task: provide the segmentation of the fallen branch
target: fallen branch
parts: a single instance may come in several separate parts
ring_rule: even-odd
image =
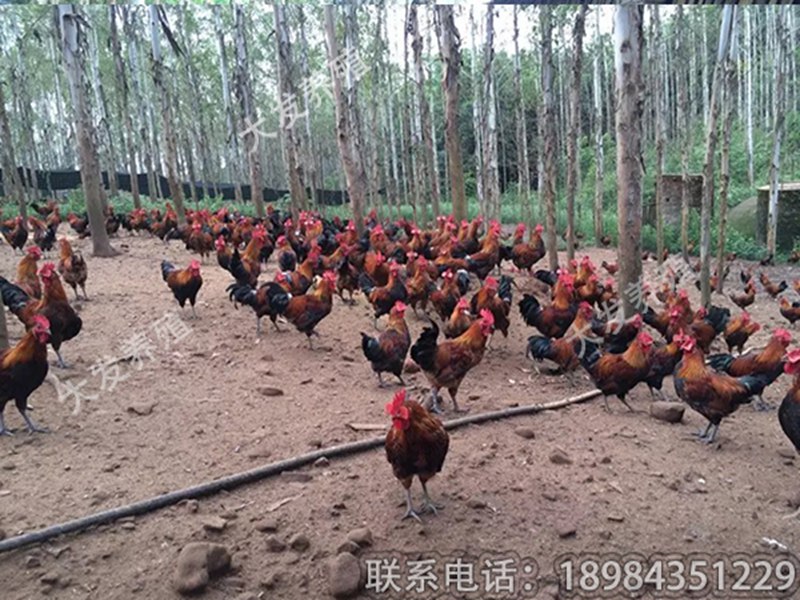
[[[173,505],[185,500],[208,496],[240,486],[272,477],[311,464],[323,456],[330,459],[367,451],[384,445],[385,436],[373,438],[326,448],[231,475],[222,478],[94,514],[0,541],[0,553],[39,543],[67,534],[81,531],[120,519],[144,514]],[[450,430],[465,426],[552,410],[587,401],[601,395],[601,391],[595,389],[576,396],[549,403],[514,407],[454,419],[444,423],[445,428]],[[278,501],[270,507],[273,511],[297,496]]]

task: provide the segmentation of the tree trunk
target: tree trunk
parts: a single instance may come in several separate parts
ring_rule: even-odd
[[[102,203],[100,171],[93,123],[87,96],[88,87],[85,77],[85,53],[87,45],[84,30],[88,25],[75,5],[67,4],[57,6],[61,35],[61,41],[65,70],[69,85],[76,123],[76,132],[82,184],[89,221],[94,257],[110,257],[119,254],[111,245],[106,230]]]
[[[530,200],[530,177],[525,104],[525,98],[522,91],[521,74],[521,59],[519,45],[518,6],[514,4],[513,13],[514,65],[514,92],[516,107],[516,135],[517,153],[518,187],[519,200],[522,210],[522,218],[530,227],[534,226]]]
[[[539,181],[543,203],[546,208],[546,234],[545,239],[550,269],[554,271],[558,269],[555,195],[556,195],[556,156],[555,105],[553,91],[552,25],[552,6],[546,5],[540,8],[541,50],[541,87],[542,91],[541,126],[543,169]]]
[[[232,105],[224,35],[219,5],[214,5],[213,9],[215,20],[215,26],[218,44],[220,71],[222,87],[223,102],[226,118],[227,143],[226,148],[226,160],[229,176],[234,186],[235,201],[241,204],[243,200],[238,165],[238,135],[235,130],[233,109]]]
[[[476,31],[477,27],[474,17],[474,6],[471,5],[469,14],[471,39],[470,59],[471,81],[473,96],[472,117],[474,137],[474,168],[476,184],[476,196],[482,213],[487,214],[485,198],[485,185],[482,150],[483,146],[481,123],[483,108],[482,87],[478,79],[477,63],[478,57],[478,47],[476,39]]]
[[[573,260],[575,252],[575,200],[578,188],[578,168],[579,164],[578,145],[578,136],[581,116],[580,109],[582,54],[585,21],[587,10],[587,4],[581,4],[576,17],[573,31],[572,74],[569,102],[569,119],[567,141],[567,260]]]
[[[595,39],[598,46],[595,50],[594,59],[594,105],[595,127],[595,173],[596,171],[594,202],[594,229],[596,245],[601,245],[601,239],[604,235],[603,218],[604,183],[604,158],[602,87],[601,71],[602,47],[600,39],[600,14],[597,10],[596,18]]]
[[[363,209],[365,197],[366,177],[360,155],[360,147],[354,138],[354,128],[351,119],[351,111],[343,89],[343,74],[337,66],[341,60],[337,44],[334,10],[333,5],[325,5],[324,14],[327,56],[330,69],[333,88],[336,116],[337,141],[343,168],[347,181],[347,188],[356,228],[360,236],[364,228]]]
[[[100,73],[99,56],[99,50],[97,45],[96,30],[93,29],[89,41],[90,45],[92,82],[95,98],[95,104],[100,115],[99,127],[101,134],[101,146],[104,155],[103,162],[106,167],[108,178],[109,192],[112,197],[116,197],[119,192],[118,180],[116,170],[116,157],[111,129],[106,97]]]
[[[725,75],[725,85],[723,89],[723,127],[721,157],[720,189],[719,200],[719,225],[717,245],[717,266],[716,271],[718,278],[716,290],[719,294],[723,293],[725,260],[725,249],[727,217],[727,211],[730,183],[730,149],[734,110],[734,97],[736,86],[737,30],[737,23],[734,17],[731,44],[724,63]]]
[[[689,241],[688,237],[690,213],[688,186],[689,155],[692,142],[691,120],[686,78],[684,73],[678,72],[678,100],[677,104],[678,114],[678,126],[680,133],[679,138],[681,142],[681,170],[682,174],[681,201],[681,247],[683,259],[688,265],[689,259]],[[680,3],[677,7],[676,20],[676,56],[685,56],[684,39],[685,26],[683,8]]]
[[[319,194],[324,186],[319,178],[320,170],[317,166],[317,145],[312,134],[310,106],[311,102],[311,85],[303,85],[304,108],[308,113],[305,120],[305,132],[306,136],[305,143],[300,145],[305,149],[304,158],[306,178],[306,184],[311,190],[311,197],[318,209],[324,207]],[[304,10],[302,4],[297,6],[300,27],[301,49],[301,71],[304,81],[311,81],[311,75],[309,62]]]
[[[27,207],[23,187],[18,172],[9,120],[5,105],[4,82],[0,82],[0,141],[3,145],[0,149],[0,159],[2,159],[3,181],[5,195],[14,198],[18,206],[20,216],[27,220]]]
[[[666,127],[665,119],[666,107],[664,96],[663,82],[659,66],[663,64],[664,56],[662,45],[662,34],[658,4],[652,7],[652,19],[654,35],[654,45],[651,62],[654,70],[653,84],[653,104],[655,113],[656,179],[655,213],[656,223],[657,260],[660,267],[663,262],[664,241],[663,214],[663,183],[662,179],[664,167]]]
[[[753,67],[755,58],[753,48],[752,31],[753,9],[743,10],[744,15],[745,27],[746,75],[745,113],[746,115],[746,134],[748,169],[748,179],[750,186],[754,186],[754,149],[753,126]]]
[[[455,25],[453,7],[449,5],[440,5],[435,8],[438,16],[438,35],[440,51],[444,65],[442,81],[442,86],[445,98],[445,138],[454,218],[458,222],[467,218],[467,206],[458,122],[459,92],[459,77],[461,64],[460,37]]]
[[[616,5],[614,28],[614,48],[616,72],[617,186],[619,284],[624,314],[627,318],[642,308],[641,222],[642,218],[642,127],[643,86],[642,82],[643,6],[628,5]]]
[[[128,98],[128,86],[123,62],[121,46],[117,24],[117,7],[111,4],[108,8],[110,25],[110,40],[114,61],[116,89],[116,108],[117,120],[124,123],[124,134],[133,201],[136,209],[142,208],[138,183],[137,168],[132,118]]]
[[[773,133],[773,147],[770,168],[770,189],[768,219],[767,244],[769,253],[776,254],[779,188],[779,183],[781,160],[781,147],[785,117],[785,86],[787,66],[787,30],[789,10],[789,5],[783,5],[775,16],[776,25],[777,51],[774,66],[774,73],[775,89],[773,93],[773,114],[774,118]]]
[[[494,5],[488,3],[486,17],[486,37],[484,51],[483,80],[484,89],[483,94],[484,99],[482,124],[483,128],[483,162],[486,203],[492,218],[499,220],[500,216],[500,198],[498,164],[498,148],[495,85],[493,72],[494,52]]]
[[[701,270],[700,274],[702,305],[706,307],[710,306],[710,261],[711,257],[710,248],[710,237],[711,217],[714,193],[714,164],[716,144],[718,136],[718,129],[717,124],[719,108],[719,98],[722,81],[724,62],[728,53],[732,30],[735,19],[735,6],[727,5],[723,8],[717,60],[714,67],[711,94],[709,101],[708,124],[703,174],[703,191],[701,211],[700,242],[700,250]]]

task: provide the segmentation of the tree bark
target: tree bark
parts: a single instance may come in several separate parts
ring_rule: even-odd
[[[594,229],[596,245],[601,245],[601,239],[604,235],[603,218],[604,182],[604,156],[602,90],[601,65],[602,55],[601,51],[602,47],[600,39],[600,14],[597,10],[595,25],[595,39],[598,46],[595,50],[594,59],[594,106],[595,128],[595,174],[594,213]]]
[[[530,177],[525,102],[525,98],[522,90],[521,59],[519,43],[518,5],[514,5],[513,12],[514,64],[514,91],[516,106],[516,132],[517,154],[518,184],[518,193],[522,211],[522,218],[530,227],[534,227],[530,201]]]
[[[745,32],[746,72],[745,114],[746,116],[746,136],[748,167],[748,178],[750,186],[754,186],[754,149],[753,126],[753,77],[754,55],[752,35],[752,26],[753,14],[752,9],[744,10]]]
[[[61,35],[61,42],[65,70],[69,85],[76,123],[76,139],[80,161],[81,178],[89,221],[94,257],[111,257],[119,253],[111,246],[105,226],[105,216],[103,212],[100,171],[93,123],[87,96],[87,85],[85,75],[85,53],[87,44],[84,29],[89,26],[75,5],[67,4],[57,6]]]
[[[543,203],[546,208],[546,224],[545,241],[549,262],[550,270],[554,271],[558,269],[555,195],[556,191],[556,155],[555,106],[553,94],[552,20],[552,7],[548,5],[540,6],[541,54],[541,85],[542,91],[541,126],[543,170],[539,180]]]
[[[317,145],[312,134],[310,109],[311,99],[311,85],[303,85],[304,107],[308,114],[305,120],[305,130],[306,136],[305,143],[301,145],[305,150],[304,156],[306,179],[305,183],[311,188],[311,197],[318,208],[325,208],[318,193],[324,188],[319,177],[320,170],[317,165]],[[308,52],[308,43],[306,33],[306,23],[304,9],[301,3],[297,8],[300,27],[301,49],[301,72],[305,82],[311,80]]]
[[[642,130],[643,86],[642,81],[643,7],[627,4],[615,6],[614,45],[616,80],[617,177],[618,245],[618,257],[620,280],[619,286],[624,314],[627,318],[642,308],[641,253],[642,189]]]
[[[500,198],[498,164],[498,148],[495,87],[493,68],[494,58],[494,5],[488,3],[486,17],[486,37],[484,50],[483,81],[484,88],[483,93],[484,102],[483,107],[484,111],[482,120],[483,128],[483,162],[486,203],[492,218],[500,220]]]
[[[347,180],[347,188],[356,227],[359,235],[363,232],[364,226],[363,211],[366,183],[366,177],[360,155],[360,149],[357,142],[353,137],[354,129],[351,120],[351,112],[343,88],[343,75],[342,70],[339,66],[341,61],[336,36],[334,9],[333,5],[324,5],[324,15],[327,56],[331,74],[336,114],[337,141],[343,169]]]
[[[681,249],[684,262],[689,263],[689,241],[688,237],[690,213],[688,186],[689,154],[692,142],[691,119],[688,97],[687,84],[685,74],[678,72],[678,100],[677,104],[678,112],[678,126],[680,133],[679,138],[681,142],[681,170],[682,174],[681,201]],[[676,56],[683,56],[686,50],[684,46],[685,24],[683,6],[679,4],[677,8],[676,19]]]
[[[458,121],[459,93],[459,79],[461,64],[460,37],[455,25],[453,7],[449,5],[440,5],[435,8],[438,16],[438,36],[441,55],[444,66],[442,81],[442,86],[445,98],[445,138],[454,218],[458,222],[467,218],[467,206]]]
[[[474,17],[474,5],[471,5],[469,15],[470,23],[471,43],[470,58],[471,80],[473,95],[472,117],[474,141],[474,168],[476,184],[476,196],[482,213],[487,214],[485,198],[485,186],[483,162],[483,144],[481,123],[483,111],[482,87],[479,82],[477,66],[478,54],[478,47],[476,39],[476,31],[477,27]]]
[[[768,251],[772,254],[776,253],[777,237],[777,226],[779,210],[778,202],[779,198],[779,182],[781,162],[781,147],[785,117],[785,84],[787,67],[785,63],[788,52],[787,43],[787,29],[789,10],[789,5],[782,5],[779,13],[775,15],[777,52],[774,65],[774,73],[775,89],[773,93],[773,146],[770,167],[770,182],[767,241]]]
[[[730,149],[734,110],[734,97],[736,86],[737,22],[734,17],[732,28],[732,41],[724,64],[725,76],[725,85],[723,89],[723,128],[721,154],[720,188],[719,199],[719,225],[717,245],[717,265],[716,272],[718,276],[716,291],[721,294],[724,286],[725,249],[727,218],[727,209],[730,185]]]
[[[101,147],[105,156],[103,161],[106,167],[108,178],[109,192],[112,197],[116,197],[119,192],[118,180],[116,170],[116,157],[107,104],[106,96],[100,73],[99,56],[99,50],[97,44],[96,31],[92,29],[92,34],[89,40],[90,45],[92,82],[95,96],[95,104],[100,115],[99,126],[101,134]]]
[[[656,169],[655,173],[656,183],[655,212],[656,224],[657,260],[660,267],[663,262],[664,241],[663,198],[663,175],[665,154],[666,134],[664,90],[659,66],[664,64],[659,6],[655,4],[652,8],[652,19],[654,35],[654,45],[651,63],[653,67],[653,101],[655,116]]]
[[[27,220],[27,205],[21,179],[18,173],[13,141],[8,115],[5,105],[4,82],[0,82],[0,141],[3,145],[0,149],[0,158],[2,162],[4,191],[7,196],[11,196],[17,203],[20,216]]]
[[[578,176],[579,157],[578,152],[578,133],[581,115],[580,110],[580,100],[583,41],[587,4],[581,4],[576,17],[573,32],[572,75],[569,102],[569,119],[567,141],[567,194],[566,198],[567,210],[567,260],[573,260],[575,253],[575,200],[579,183]]]
[[[117,22],[117,9],[116,5],[110,5],[108,9],[109,13],[111,47],[114,60],[116,89],[116,108],[117,120],[124,123],[124,134],[131,185],[131,192],[135,208],[141,208],[141,201],[138,183],[138,173],[134,140],[134,131],[128,97],[128,86],[125,71]]]
[[[714,67],[711,94],[709,100],[708,123],[703,174],[703,193],[701,210],[700,243],[700,250],[701,270],[700,274],[701,286],[701,299],[703,306],[709,307],[711,290],[710,283],[710,237],[711,217],[714,193],[714,162],[718,131],[717,125],[719,104],[719,98],[722,81],[724,62],[728,53],[732,30],[735,19],[735,6],[727,5],[723,7],[717,60]]]

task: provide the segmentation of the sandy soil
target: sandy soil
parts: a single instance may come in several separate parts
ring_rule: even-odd
[[[302,470],[308,477],[279,477],[212,497],[0,556],[2,598],[169,598],[177,554],[189,541],[210,540],[225,544],[234,555],[234,573],[211,584],[204,597],[328,598],[326,567],[349,531],[366,525],[374,535],[373,551],[413,557],[512,552],[538,561],[540,590],[552,578],[554,558],[565,553],[768,552],[761,538],[773,538],[792,549],[800,543],[798,521],[783,518],[800,499],[794,453],[780,429],[775,411],[761,414],[746,406],[722,424],[720,442],[711,448],[697,443],[691,435],[705,422],[689,409],[682,424],[669,425],[649,417],[650,395],[644,388],[632,393],[633,414],[611,398],[612,414],[605,413],[601,399],[557,411],[454,431],[444,472],[430,483],[433,495],[447,506],[436,517],[426,516],[422,524],[403,520],[403,493],[380,450]],[[55,386],[46,382],[31,398],[34,419],[51,429],[51,434],[0,439],[0,529],[8,537],[317,449],[377,435],[349,429],[347,423],[387,423],[382,408],[397,388],[380,389],[360,349],[359,331],[371,331],[371,310],[361,297],[355,307],[335,301],[334,312],[320,325],[316,350],[307,350],[305,337],[292,329],[257,339],[251,310],[233,308],[224,291],[230,277],[211,260],[204,266],[198,320],[184,320],[190,334],[167,349],[155,336],[154,322],[177,308],[158,271],[162,257],[184,264],[189,258],[181,244],[123,235],[114,243],[125,252],[118,259],[92,260],[87,242],[77,242],[89,260],[89,302],[79,302],[85,330],[63,348],[72,370],[53,370],[63,384],[72,383],[86,396],[76,412],[74,398],[59,403]],[[592,388],[582,373],[574,387],[562,378],[536,374],[523,352],[526,338],[536,332],[523,325],[515,306],[509,338],[495,337],[492,350],[462,385],[462,402],[474,413],[519,404],[557,400]],[[122,345],[137,333],[152,339],[152,360],[116,365],[127,379],[104,391],[93,364],[120,355]],[[751,312],[769,331],[783,325],[776,302],[761,293]],[[309,549],[272,552],[270,534],[285,542],[297,534],[308,536]],[[766,400],[779,403],[790,383],[784,377],[766,393]],[[18,259],[6,249],[0,256],[0,272],[10,276]],[[202,523],[214,515],[228,520],[222,532],[209,531]],[[426,391],[424,375],[407,377],[415,396]],[[596,263],[615,258],[611,250],[589,250]],[[10,427],[22,427],[19,416],[11,405],[5,412]],[[12,315],[8,323],[13,339],[23,331]],[[415,338],[424,322],[408,318]],[[519,274],[516,281],[526,290],[535,284]],[[273,534],[257,530],[267,521],[278,530]],[[785,267],[767,270],[774,276],[791,274]],[[264,388],[279,388],[284,395],[266,395]],[[535,437],[514,434],[522,427],[534,432]],[[769,334],[762,332],[751,341],[762,344]],[[715,303],[732,306],[726,298],[716,297]],[[562,450],[568,461],[552,460]],[[655,265],[646,266],[652,282]]]

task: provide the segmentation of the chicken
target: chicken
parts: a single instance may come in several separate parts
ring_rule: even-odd
[[[88,275],[88,269],[86,263],[81,254],[74,252],[70,243],[66,238],[62,238],[59,243],[60,247],[60,258],[58,266],[58,270],[65,282],[71,286],[77,299],[79,299],[77,289],[80,285],[85,300],[89,300],[85,288]]]
[[[724,331],[724,336],[729,352],[734,348],[737,348],[739,354],[741,354],[744,346],[751,335],[761,329],[761,325],[753,321],[749,313],[744,310],[741,314],[730,320]]]
[[[465,375],[482,361],[488,339],[494,329],[494,318],[489,310],[484,309],[477,320],[460,337],[437,344],[439,328],[433,321],[430,327],[425,327],[422,333],[411,349],[411,356],[425,374],[431,386],[432,411],[440,412],[438,391],[442,388],[447,388],[456,412],[463,412],[458,405],[456,395]]]
[[[662,387],[664,378],[673,374],[676,367],[681,358],[681,352],[677,342],[673,342],[654,344],[651,348],[647,358],[649,367],[648,372],[645,378],[645,382],[650,390],[652,396],[655,398],[655,391],[663,399]]]
[[[296,296],[286,292],[279,284],[272,282],[268,283],[266,292],[270,305],[274,307],[278,314],[283,316],[296,327],[298,331],[306,334],[308,340],[309,348],[313,349],[311,335],[318,335],[314,328],[330,313],[332,308],[332,297],[336,284],[336,275],[331,271],[326,271],[313,291],[304,295]]]
[[[556,339],[552,339],[542,336],[532,336],[528,338],[528,344],[526,350],[526,357],[530,358],[537,361],[549,360],[557,365],[558,369],[551,374],[563,373],[567,373],[575,370],[580,364],[579,359],[575,351],[572,338],[566,337]]]
[[[471,313],[477,315],[484,309],[488,309],[493,314],[495,329],[500,331],[504,337],[508,338],[508,329],[510,324],[509,316],[512,299],[512,293],[511,286],[513,281],[509,276],[503,275],[499,283],[492,277],[486,277],[483,287],[473,295],[470,304]]]
[[[399,390],[385,408],[386,412],[392,419],[392,427],[387,434],[385,444],[386,455],[395,476],[402,484],[406,493],[407,512],[403,518],[412,518],[421,520],[413,506],[410,489],[415,475],[419,478],[423,489],[424,499],[420,512],[435,512],[441,507],[433,503],[428,493],[427,482],[437,473],[441,471],[449,446],[449,437],[442,424],[418,402],[406,400],[406,390]]]
[[[784,373],[795,377],[791,388],[782,401],[778,412],[779,422],[783,431],[792,443],[796,449],[800,452],[800,349],[794,349],[787,354],[787,358],[784,367]]]
[[[359,289],[358,282],[358,271],[352,263],[350,259],[351,253],[351,246],[343,246],[343,257],[340,263],[336,268],[337,272],[337,279],[336,286],[337,292],[341,300],[345,302],[343,292],[347,291],[349,295],[348,303],[354,305],[353,293]]]
[[[78,234],[80,238],[84,238],[90,235],[88,217],[79,217],[73,213],[69,213],[67,216],[67,220],[73,230]]]
[[[642,328],[643,320],[642,316],[637,313],[632,317],[624,321],[616,319],[612,319],[607,322],[604,322],[597,318],[592,319],[591,326],[592,333],[600,337],[603,341],[604,350],[611,353],[618,354],[622,353],[628,348],[630,344],[636,337]],[[621,310],[618,316],[622,317]],[[582,303],[588,305],[588,303]]]
[[[790,303],[786,297],[782,297],[779,304],[780,314],[793,325],[794,325],[796,321],[800,320],[800,302],[796,301]]]
[[[256,317],[256,333],[257,337],[261,337],[262,332],[261,325],[261,319],[266,316],[269,317],[276,331],[281,331],[277,323],[277,319],[279,315],[278,310],[271,305],[267,293],[268,283],[262,284],[257,290],[245,283],[241,283],[237,281],[229,285],[226,289],[230,299],[238,310],[238,304],[249,306],[253,309]]]
[[[11,246],[13,250],[18,250],[22,251],[28,238],[28,231],[24,220],[20,215],[9,222],[6,222],[0,225],[0,231],[7,243]]]
[[[502,228],[498,222],[494,221],[489,225],[489,230],[483,241],[481,248],[478,252],[468,256],[465,258],[467,270],[477,275],[480,280],[484,280],[493,269],[499,264],[499,236]]]
[[[382,372],[391,373],[397,377],[401,385],[405,385],[402,376],[405,359],[411,343],[409,331],[404,317],[406,306],[403,302],[397,301],[390,312],[387,326],[377,339],[362,332],[362,349],[365,356],[370,363],[379,380],[379,386],[383,388]]]
[[[416,315],[417,311],[418,306],[427,314],[427,306],[431,295],[436,288],[428,270],[428,261],[423,257],[419,257],[412,264],[416,267],[413,275],[411,275],[406,284],[407,294],[407,300]]]
[[[599,240],[602,246],[606,248],[607,248],[611,245],[613,241],[611,237],[607,235],[602,235]]]
[[[603,259],[601,266],[612,276],[616,275],[619,269],[618,263],[609,263]]]
[[[359,284],[363,292],[374,309],[374,322],[377,323],[378,318],[389,313],[391,309],[397,301],[405,302],[409,296],[405,285],[400,277],[400,264],[392,262],[390,266],[389,271],[389,278],[385,286],[378,287],[366,273],[361,274],[359,280]]]
[[[28,329],[34,327],[34,316],[39,315],[45,316],[50,324],[50,343],[58,358],[58,367],[67,368],[60,351],[63,342],[71,340],[79,334],[82,328],[82,320],[70,305],[54,264],[46,263],[40,268],[39,275],[42,281],[43,292],[40,300],[33,299],[20,288],[0,276],[0,292],[4,305],[8,307]]]
[[[775,298],[789,287],[787,283],[784,279],[778,284],[773,283],[763,271],[759,275],[759,279],[766,292],[773,298]]]
[[[638,383],[645,380],[649,372],[648,355],[653,344],[651,336],[647,332],[641,331],[626,351],[621,354],[601,353],[599,346],[590,339],[584,338],[574,341],[581,364],[588,373],[595,384],[603,393],[606,410],[610,412],[607,396],[616,395],[629,410],[634,411],[624,398]]]
[[[20,261],[17,268],[16,285],[20,287],[30,297],[36,299],[40,299],[42,295],[41,285],[37,273],[37,262],[42,256],[42,251],[36,246],[29,246],[25,255]]]
[[[706,310],[703,306],[698,310],[693,321],[689,323],[687,330],[695,339],[698,345],[704,353],[710,352],[710,345],[717,336],[724,331],[730,318],[730,309],[711,306],[710,310]]]
[[[210,232],[205,230],[201,222],[195,221],[191,227],[191,232],[186,243],[186,248],[192,252],[200,255],[201,260],[205,261],[206,257],[211,254],[214,247],[214,240]]]
[[[554,299],[551,305],[547,307],[542,307],[537,299],[533,295],[525,294],[519,304],[520,311],[524,320],[527,325],[536,327],[545,336],[551,338],[559,338],[563,336],[574,320],[577,312],[577,305],[573,300],[574,287],[572,275],[561,273],[559,280],[554,287]]]
[[[217,255],[217,261],[220,267],[230,272],[232,256],[233,252],[226,242],[224,237],[221,235],[215,240],[215,248]]]
[[[278,262],[280,270],[285,272],[294,270],[297,265],[297,257],[286,237],[287,236],[282,235],[277,238],[276,247],[278,250]]]
[[[800,250],[793,250],[787,259],[787,262],[791,264],[795,264],[799,262],[800,262]]]
[[[197,295],[203,284],[203,280],[200,271],[200,262],[196,260],[192,260],[188,268],[181,270],[177,268],[171,263],[167,261],[162,261],[161,266],[162,278],[167,284],[182,309],[184,309],[187,299],[191,306],[193,318],[197,318],[195,307]]]
[[[442,275],[443,279],[443,283],[441,287],[431,293],[430,301],[439,316],[443,322],[451,315],[459,299],[462,295],[455,275],[452,271],[448,270]]]
[[[721,420],[734,412],[743,404],[749,403],[753,396],[761,394],[769,381],[766,375],[749,375],[736,378],[726,374],[715,373],[706,368],[703,353],[692,336],[679,333],[675,338],[682,352],[682,357],[674,373],[674,383],[677,396],[709,421],[709,425],[699,436],[702,442],[710,444],[714,442],[717,436]]]
[[[793,285],[793,289],[799,294],[800,294],[800,280],[795,280],[792,285]]]
[[[47,252],[51,251],[54,245],[56,237],[57,224],[51,225],[49,226],[40,220],[33,217],[30,218],[30,223],[33,229],[33,236],[34,244],[42,250],[42,252]]]
[[[48,431],[36,425],[27,414],[29,397],[43,382],[49,370],[47,359],[47,344],[51,336],[49,320],[44,315],[34,315],[32,319],[32,326],[15,346],[0,353],[0,435],[14,435],[4,424],[3,412],[8,401],[13,400],[24,420],[30,433]]]
[[[230,261],[230,272],[238,283],[256,287],[261,270],[261,265],[260,252],[266,241],[266,232],[263,227],[259,225],[253,229],[252,236],[245,249],[241,255],[235,246]]]
[[[449,339],[457,338],[468,329],[475,319],[470,309],[470,305],[466,298],[461,297],[458,301],[450,317],[443,325],[443,332],[445,337]]]
[[[786,329],[776,329],[766,347],[760,353],[753,353],[743,356],[735,357],[729,354],[716,354],[708,357],[708,364],[716,371],[726,373],[734,377],[749,375],[762,375],[766,377],[766,385],[772,384],[780,375],[783,371],[784,355],[786,350],[791,343],[791,335]],[[764,410],[772,408],[762,400],[759,393],[759,401],[756,405],[757,410]]]
[[[746,283],[744,293],[730,293],[729,296],[734,303],[741,308],[744,309],[753,304],[756,296],[756,290],[754,281],[750,280]]]
[[[529,243],[518,243],[511,247],[510,258],[515,267],[521,270],[526,270],[530,274],[531,268],[545,256],[546,252],[543,239],[542,240],[543,226],[537,223],[530,237]],[[517,225],[518,231],[524,234],[524,224]]]

